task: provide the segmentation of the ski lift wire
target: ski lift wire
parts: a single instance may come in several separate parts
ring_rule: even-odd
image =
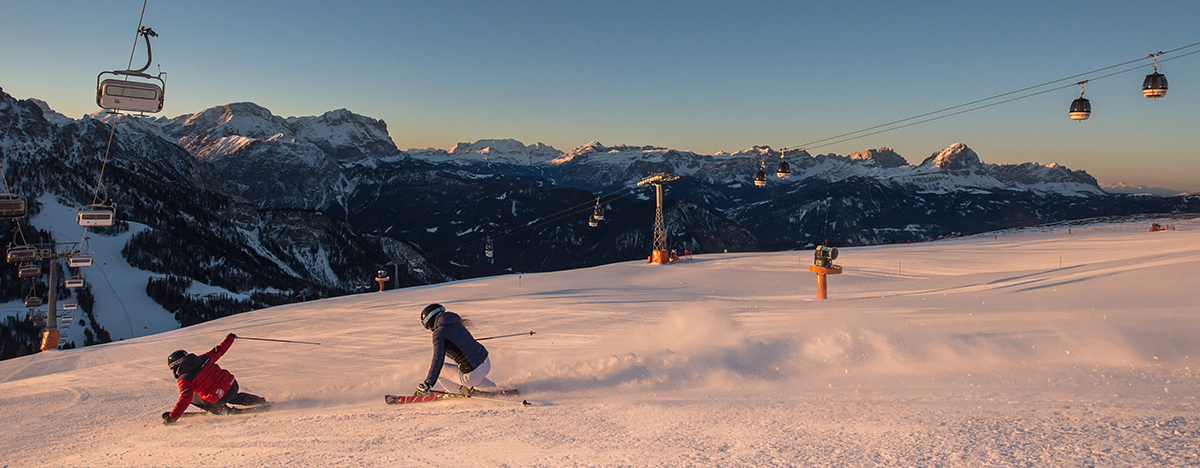
[[[93,195],[92,204],[96,204],[98,199],[100,189],[103,183],[103,178],[110,152],[116,125],[119,119],[114,119],[110,127],[110,133],[104,154],[96,188]],[[144,15],[148,0],[144,0],[143,4],[139,17],[139,21],[136,30],[130,57],[127,65],[127,69],[131,68],[136,51],[138,39],[142,33],[142,26],[144,19]],[[124,79],[128,81],[129,76],[127,74]]]
[[[896,124],[980,103],[1065,81],[1146,60],[1150,57],[1139,57],[1139,58],[1113,65],[1078,74],[1008,92],[969,102],[886,123],[818,140],[802,145],[798,145],[795,147],[808,147],[832,140]],[[1160,53],[1167,54],[1200,45],[1200,42],[1195,43]]]
[[[1082,73],[978,100],[874,126],[818,140],[802,145],[784,147],[779,151],[785,151],[790,148],[816,149],[857,139],[961,114],[1074,86],[1078,83],[1073,83],[963,110],[949,114],[937,115],[948,111],[985,102],[1018,93],[1035,89],[1068,80],[1150,59],[1154,55],[1136,59]],[[742,164],[751,163],[759,158],[755,155],[735,158],[710,165],[688,175],[693,176],[716,171]],[[1088,81],[1094,81],[1142,68],[1144,64],[1095,77]],[[1200,49],[1163,59],[1158,59],[1159,63],[1200,53]],[[1199,42],[1161,52],[1163,55],[1200,46]],[[933,117],[897,126],[893,125],[932,115]],[[874,132],[862,133],[878,129]]]

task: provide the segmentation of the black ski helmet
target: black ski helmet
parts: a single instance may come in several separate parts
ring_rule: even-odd
[[[174,369],[179,365],[183,358],[189,354],[184,350],[178,350],[171,353],[168,357],[167,364],[169,368]]]
[[[431,329],[434,321],[437,315],[446,310],[444,306],[434,303],[425,307],[422,311],[420,316],[423,324],[426,329]]]

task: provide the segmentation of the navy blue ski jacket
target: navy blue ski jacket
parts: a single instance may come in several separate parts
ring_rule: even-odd
[[[436,383],[447,355],[454,360],[463,373],[470,373],[488,357],[488,352],[484,346],[474,339],[471,334],[462,323],[460,316],[450,311],[443,311],[436,317],[432,331],[433,353],[432,362],[425,381],[431,385]]]

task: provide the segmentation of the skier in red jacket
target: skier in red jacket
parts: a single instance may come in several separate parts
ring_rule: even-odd
[[[239,386],[233,375],[216,364],[229,348],[237,337],[231,332],[221,343],[206,353],[198,356],[179,349],[168,356],[168,366],[176,376],[180,394],[179,399],[172,411],[162,413],[163,424],[169,424],[179,419],[189,405],[194,405],[214,414],[228,414],[231,409],[228,404],[247,406],[261,406],[267,403],[265,399],[256,395],[239,392]]]

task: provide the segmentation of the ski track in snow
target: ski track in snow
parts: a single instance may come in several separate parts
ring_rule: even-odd
[[[816,301],[810,252],[712,254],[665,267],[634,262],[561,272],[484,278],[270,308],[154,335],[75,350],[53,351],[0,362],[0,452],[8,466],[711,466],[1200,466],[1197,359],[1200,349],[1195,273],[1200,265],[1200,221],[1177,221],[1177,231],[1147,233],[1148,222],[1017,233],[916,244],[843,249],[838,260],[846,273],[829,278],[829,301]],[[410,393],[428,366],[429,342],[415,316],[428,302],[439,302],[473,320],[477,337],[536,330],[536,335],[487,341],[496,382],[520,388],[532,407],[476,399],[396,406],[383,405],[384,393]],[[236,375],[242,388],[278,403],[266,414],[197,418],[163,427],[158,415],[172,406],[178,393],[163,360],[174,349],[204,352],[228,334],[321,342],[320,347],[238,340],[219,363]]]

